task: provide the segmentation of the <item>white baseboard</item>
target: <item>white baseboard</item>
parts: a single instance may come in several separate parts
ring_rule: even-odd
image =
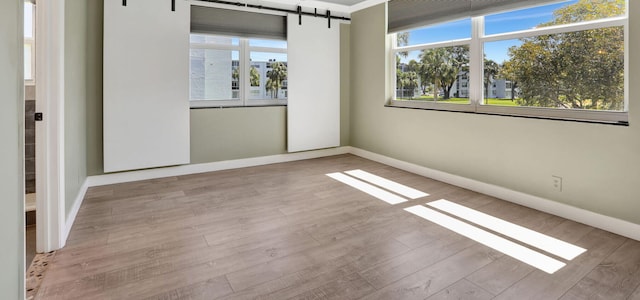
[[[568,205],[494,185],[432,169],[357,148],[351,147],[350,153],[374,161],[413,173],[484,194],[551,214],[624,236],[636,240],[640,240],[640,224],[633,223]]]
[[[65,242],[88,187],[135,181],[208,172],[295,161],[344,154],[349,153],[416,174],[437,180],[541,211],[598,228],[640,241],[640,225],[550,200],[475,180],[432,169],[350,146],[336,148],[259,157],[188,165],[100,175],[88,177],[85,181],[66,221],[66,227]]]
[[[64,247],[76,217],[89,187],[120,183],[158,178],[192,174],[224,170],[256,166],[301,160],[344,154],[350,153],[351,146],[334,148],[294,153],[233,160],[171,167],[143,170],[91,176],[87,177],[81,187],[75,199],[65,223],[61,247]]]
[[[87,191],[90,186],[89,183],[89,178],[86,178],[80,188],[69,213],[65,221],[65,226],[62,239],[62,245],[60,245],[61,249],[65,245],[70,232],[74,222],[78,213]]]
[[[337,155],[350,153],[351,147],[341,147],[310,151],[282,154],[250,158],[223,161],[170,167],[151,169],[91,176],[88,178],[89,186],[96,186],[160,178],[225,170],[279,163],[310,159]]]

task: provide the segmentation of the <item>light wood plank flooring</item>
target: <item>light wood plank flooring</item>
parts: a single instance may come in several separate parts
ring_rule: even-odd
[[[640,299],[640,243],[608,232],[409,173],[351,155],[343,155],[311,160],[97,187],[89,190],[75,222],[66,247],[56,253],[36,299],[415,299]],[[551,275],[407,212],[403,208],[443,198],[586,248],[585,252]],[[393,206],[324,175],[324,174],[360,169],[431,194],[429,196]]]

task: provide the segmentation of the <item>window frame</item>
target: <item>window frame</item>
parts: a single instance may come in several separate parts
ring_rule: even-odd
[[[257,46],[250,46],[250,41],[252,38],[237,36],[214,34],[190,33],[197,35],[205,35],[218,37],[233,38],[238,39],[238,45],[231,45],[208,43],[198,43],[190,42],[190,49],[219,50],[238,51],[239,55],[238,59],[239,63],[239,95],[238,99],[205,100],[193,100],[189,96],[190,108],[234,107],[267,106],[283,106],[287,105],[288,98],[276,99],[250,99],[249,96],[251,87],[250,80],[250,73],[251,63],[250,56],[251,52],[258,52],[281,53],[287,54],[287,48],[281,48]]]
[[[551,119],[592,122],[601,123],[628,124],[629,94],[629,19],[629,1],[626,1],[626,10],[624,16],[606,18],[595,20],[515,31],[495,34],[485,35],[484,24],[484,16],[472,17],[471,38],[398,47],[396,42],[398,33],[389,34],[391,50],[389,52],[389,73],[392,90],[388,105],[394,107],[466,112],[484,114]],[[620,111],[592,110],[582,109],[563,109],[521,106],[502,106],[485,104],[483,80],[484,56],[484,43],[493,42],[537,36],[612,27],[622,26],[624,33],[624,109]],[[396,99],[396,55],[401,52],[421,50],[462,45],[469,45],[469,104],[458,104]]]

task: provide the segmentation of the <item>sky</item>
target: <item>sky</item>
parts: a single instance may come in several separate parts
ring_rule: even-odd
[[[579,0],[571,0],[549,5],[510,12],[491,15],[485,17],[485,35],[495,34],[530,29],[539,24],[551,21],[553,17],[553,12],[561,7],[577,3]],[[466,19],[428,27],[411,31],[409,38],[409,45],[429,43],[467,38],[471,37],[471,19]],[[485,43],[485,51],[486,57],[500,63],[508,59],[508,48],[521,43],[516,39],[489,43]],[[406,60],[417,59],[419,51],[411,52]]]
[[[251,61],[267,61],[270,59],[274,59],[277,61],[287,61],[287,53],[269,53],[252,51],[250,55]],[[262,47],[282,48],[287,49],[287,41],[275,40],[250,39],[249,44],[251,48],[251,46]]]

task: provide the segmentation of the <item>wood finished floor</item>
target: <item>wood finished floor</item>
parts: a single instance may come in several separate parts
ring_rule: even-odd
[[[36,299],[494,299],[640,299],[640,243],[608,232],[409,173],[351,155],[343,155],[311,160],[89,188],[65,248],[57,252]],[[575,244],[588,250],[552,275],[548,274],[407,212],[403,208],[443,198]],[[328,177],[324,174],[360,169],[429,193],[428,197],[391,205]]]

